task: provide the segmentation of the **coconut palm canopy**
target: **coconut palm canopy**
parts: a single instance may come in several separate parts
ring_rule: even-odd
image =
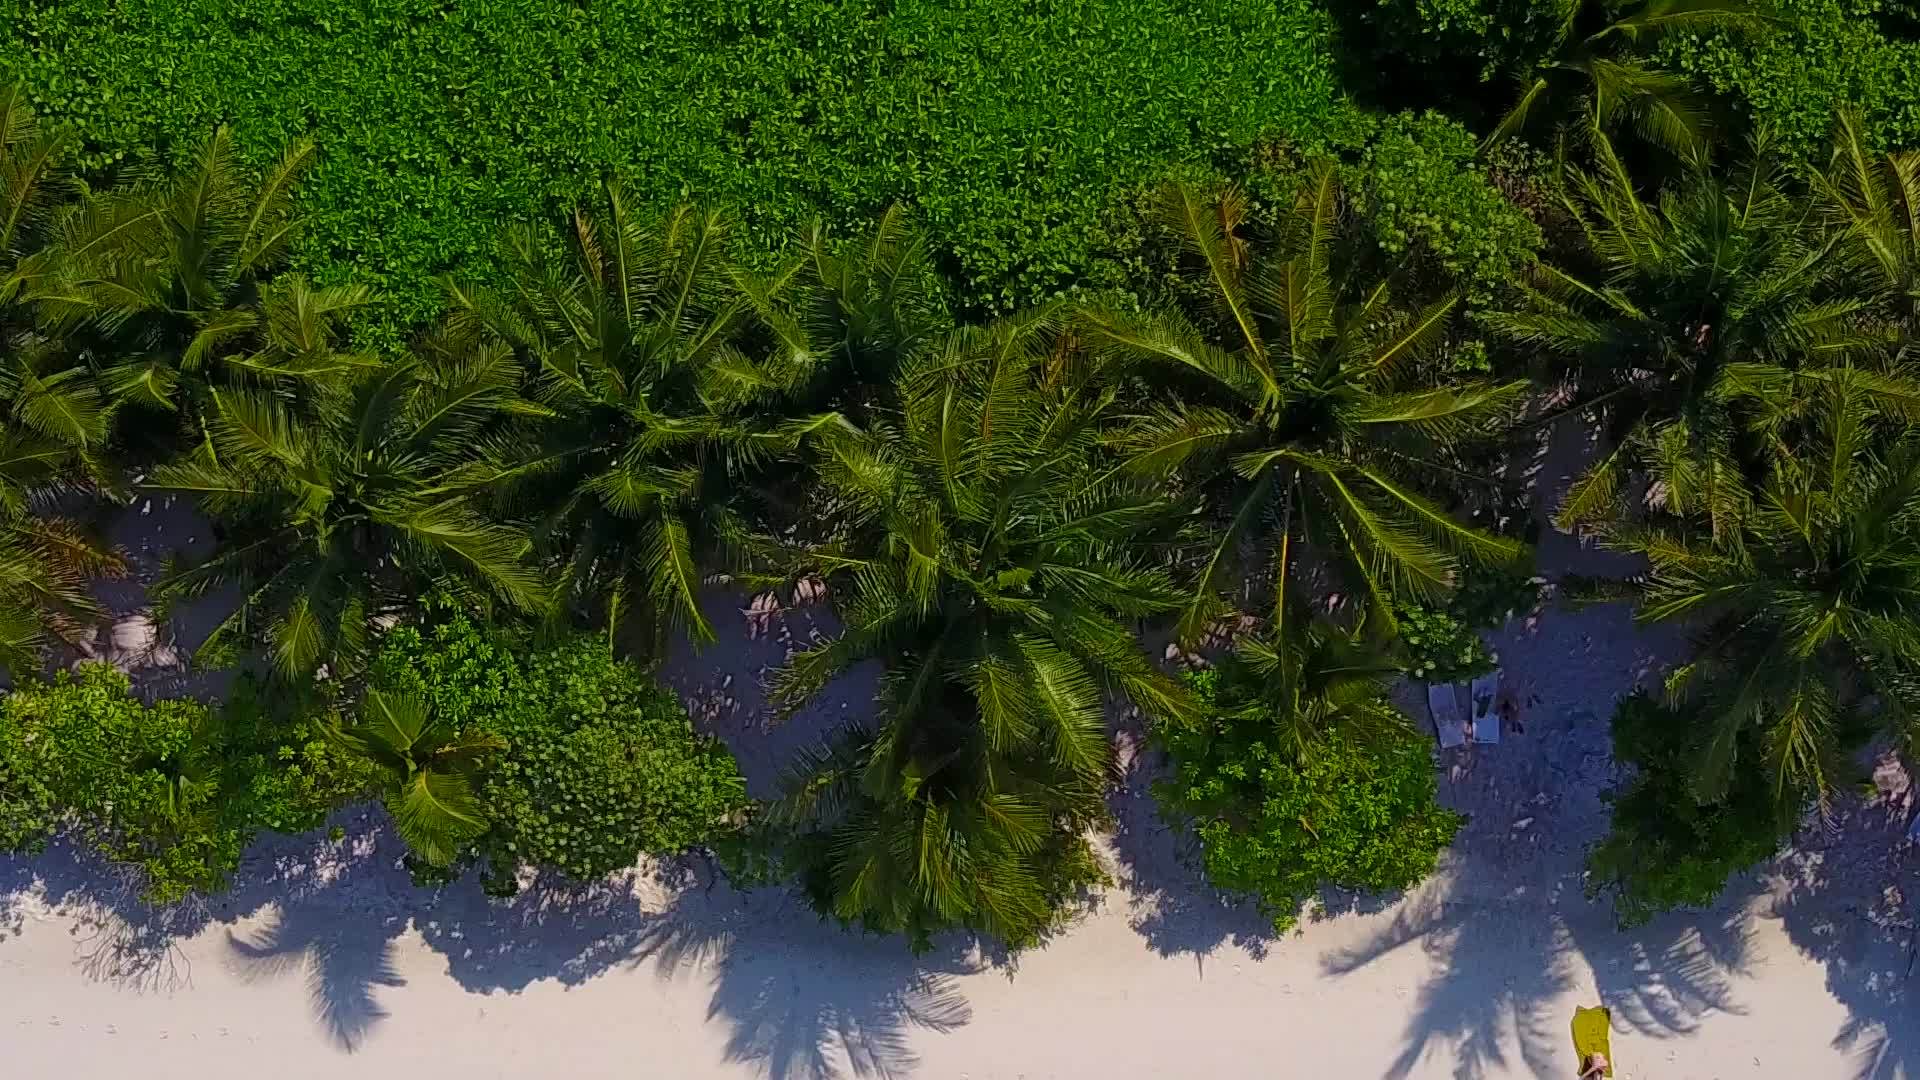
[[[187,166],[171,177],[99,195],[63,220],[52,270],[37,284],[34,298],[46,323],[110,361],[102,365],[101,382],[115,398],[147,412],[202,411],[211,387],[265,387],[290,398],[311,382],[378,365],[378,358],[345,348],[340,332],[347,318],[378,300],[366,285],[316,286],[300,275],[283,273],[287,250],[301,223],[293,201],[298,180],[315,156],[312,142],[294,142],[257,181],[238,165],[228,129],[222,128],[194,149]]]
[[[1526,383],[1459,378],[1437,385],[1418,361],[1440,343],[1460,301],[1452,294],[1410,310],[1397,306],[1389,281],[1361,282],[1334,258],[1339,189],[1331,165],[1312,169],[1277,237],[1258,246],[1241,233],[1247,224],[1245,200],[1234,190],[1209,197],[1183,184],[1166,189],[1162,215],[1182,239],[1206,294],[1205,311],[1147,314],[1094,310],[1083,317],[1086,340],[1111,366],[1134,369],[1165,389],[1154,404],[1125,418],[1116,439],[1132,473],[1152,479],[1183,478],[1206,492],[1223,520],[1179,612],[1180,633],[1191,640],[1227,611],[1249,549],[1260,549],[1275,582],[1276,609],[1293,586],[1303,544],[1335,559],[1383,626],[1392,626],[1391,600],[1398,595],[1432,599],[1452,588],[1462,562],[1509,563],[1521,554],[1520,544],[1466,526],[1429,494],[1437,476],[1458,475],[1449,448],[1458,441],[1492,431],[1526,391]]]
[[[1570,488],[1556,518],[1564,529],[1614,513],[1625,483],[1657,457],[1667,462],[1666,507],[1683,516],[1704,510],[1717,528],[1739,519],[1745,480],[1765,450],[1749,436],[1754,404],[1776,399],[1796,378],[1805,385],[1829,369],[1852,368],[1855,391],[1875,393],[1882,409],[1920,417],[1920,389],[1893,363],[1899,338],[1893,324],[1875,317],[1878,299],[1853,288],[1855,269],[1846,232],[1824,227],[1813,202],[1785,177],[1776,147],[1762,136],[1728,170],[1695,170],[1657,199],[1647,198],[1604,138],[1597,141],[1598,171],[1571,170],[1565,207],[1588,237],[1578,265],[1541,264],[1523,288],[1523,309],[1486,315],[1487,324],[1514,341],[1566,366],[1546,374],[1570,384],[1572,395],[1562,412],[1598,414],[1603,451]]]
[[[474,497],[496,474],[486,450],[497,426],[532,409],[518,396],[519,364],[506,348],[451,349],[437,338],[413,355],[331,384],[313,398],[313,419],[302,423],[284,401],[261,389],[232,388],[211,390],[206,439],[194,454],[157,469],[146,486],[193,497],[228,529],[229,541],[206,563],[173,568],[157,586],[163,600],[190,598],[232,587],[238,604],[202,647],[215,653],[257,639],[269,645],[275,669],[286,677],[307,675],[322,663],[353,666],[363,657],[375,621],[416,604],[424,593],[440,589],[483,608],[536,613],[547,600],[543,580],[531,563],[529,531],[483,517]]]
[[[1827,793],[1845,769],[1844,752],[1861,730],[1878,724],[1904,741],[1912,741],[1920,671],[1920,445],[1904,427],[1891,439],[1876,433],[1876,389],[1843,370],[1793,390],[1793,399],[1809,402],[1807,446],[1795,453],[1779,446],[1763,478],[1738,500],[1746,509],[1737,529],[1711,530],[1620,525],[1608,529],[1611,544],[1647,556],[1653,570],[1641,584],[1641,618],[1696,626],[1697,654],[1668,678],[1671,693],[1698,698],[1714,734],[1695,766],[1700,797],[1716,799],[1734,775],[1735,753],[1744,732],[1759,731],[1774,791],[1788,808],[1807,792]]]
[[[1150,487],[1103,459],[1099,425],[1111,395],[1055,361],[1059,319],[1046,311],[956,333],[918,357],[897,379],[898,410],[859,427],[839,416],[814,425],[806,444],[814,450],[830,537],[790,554],[788,577],[823,575],[845,626],[839,638],[795,655],[774,679],[776,701],[800,705],[839,672],[870,658],[885,666],[878,708],[802,767],[782,817],[816,833],[810,881],[829,911],[880,928],[923,933],[950,924],[973,926],[1014,941],[1029,940],[1047,925],[1059,898],[1048,895],[1068,865],[1085,856],[1077,829],[1097,813],[1110,759],[1103,717],[1103,690],[1120,694],[1157,719],[1175,723],[1192,712],[1189,696],[1143,655],[1129,623],[1177,608],[1181,596],[1166,571],[1140,555],[1142,539],[1166,525],[1170,505]]]
[[[117,574],[123,561],[76,522],[55,512],[42,497],[63,488],[107,480],[106,443],[110,411],[108,399],[69,344],[39,327],[30,300],[43,285],[53,260],[49,246],[64,213],[70,212],[80,189],[62,163],[72,141],[63,133],[41,127],[16,85],[0,88],[0,667],[19,674],[39,667],[40,651],[55,640],[77,645],[91,638],[103,612],[86,588],[88,577]]]
[[[1519,96],[1485,140],[1486,146],[1521,135],[1551,118],[1579,117],[1593,131],[1605,130],[1624,119],[1647,141],[1681,156],[1695,157],[1710,149],[1714,134],[1711,101],[1686,75],[1662,69],[1644,56],[1645,49],[1667,34],[1700,31],[1757,29],[1768,22],[1758,7],[1743,0],[1647,0],[1631,7],[1594,0],[1552,0],[1558,16],[1544,55],[1526,70],[1512,72],[1519,84]]]

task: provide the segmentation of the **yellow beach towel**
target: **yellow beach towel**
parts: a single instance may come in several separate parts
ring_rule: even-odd
[[[1604,1007],[1577,1008],[1572,1023],[1572,1034],[1576,1055],[1575,1073],[1585,1065],[1590,1054],[1599,1053],[1604,1055],[1608,1063],[1603,1075],[1612,1078],[1614,1061],[1610,1046],[1610,1011]]]

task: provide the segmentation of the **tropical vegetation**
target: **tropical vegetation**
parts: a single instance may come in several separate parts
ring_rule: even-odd
[[[1090,363],[1062,361],[1058,314],[1044,310],[956,332],[902,365],[890,409],[861,426],[838,414],[812,422],[806,443],[817,457],[821,525],[812,541],[784,556],[786,576],[823,579],[846,623],[837,639],[791,657],[772,685],[776,702],[795,707],[856,662],[877,658],[885,668],[877,707],[804,762],[793,792],[775,810],[798,834],[793,846],[802,881],[827,912],[877,930],[909,932],[918,943],[940,928],[970,926],[1015,944],[1031,943],[1053,920],[1062,894],[1088,879],[1085,828],[1100,818],[1112,758],[1103,715],[1103,692],[1118,694],[1161,722],[1183,723],[1193,708],[1179,686],[1146,658],[1127,622],[1173,610],[1180,601],[1169,573],[1152,564],[1143,540],[1169,517],[1165,499],[1100,456],[1101,422],[1113,399]]]
[[[512,892],[523,869],[546,870],[587,882],[633,865],[642,854],[672,855],[709,844],[735,825],[746,806],[743,780],[730,754],[711,736],[698,735],[681,703],[634,665],[622,661],[594,634],[544,644],[483,627],[442,607],[428,625],[399,627],[386,637],[373,663],[368,694],[401,699],[433,728],[430,740],[408,735],[418,785],[416,834],[408,834],[408,817],[395,813],[396,824],[419,860],[442,871],[463,863],[481,863],[491,890]],[[378,738],[384,713],[362,707],[355,727]],[[443,780],[419,775],[436,770]]]
[[[311,830],[348,805],[379,803],[422,881],[602,878],[647,857],[714,852],[732,873],[792,883],[824,916],[926,947],[945,931],[1037,945],[1107,876],[1093,845],[1117,771],[1111,724],[1141,721],[1167,768],[1155,795],[1216,887],[1253,897],[1282,930],[1324,886],[1393,891],[1430,874],[1461,821],[1440,804],[1428,742],[1392,703],[1392,679],[1465,679],[1495,662],[1478,634],[1552,592],[1624,600],[1690,638],[1663,688],[1620,703],[1611,725],[1623,776],[1589,878],[1627,920],[1701,902],[1842,798],[1868,744],[1912,752],[1920,606],[1920,126],[1913,5],[1862,0],[1378,0],[1374,3],[751,3],[726,9],[659,1],[0,3],[0,670],[0,845],[27,850],[64,836],[123,866],[156,903],[218,890],[256,832]],[[764,797],[649,668],[720,636],[714,613],[747,588],[766,606],[824,603],[838,627],[764,674],[776,710],[802,713],[857,667],[880,680]],[[142,699],[100,656],[117,654],[98,579],[137,574],[160,634],[189,606],[218,613],[193,662],[242,672],[222,702]],[[211,520],[211,547],[161,567],[110,542],[116,518],[183,501]],[[1550,527],[1593,535],[1645,569],[1616,581],[1536,580],[1527,546]],[[1590,452],[1564,499],[1536,506],[1538,448],[1583,433]]]
[[[1219,888],[1251,894],[1283,934],[1326,886],[1372,892],[1406,889],[1430,874],[1464,819],[1439,805],[1427,739],[1389,698],[1390,680],[1402,670],[1375,642],[1316,623],[1300,611],[1262,635],[1244,639],[1218,669],[1196,673],[1189,680],[1203,707],[1198,723],[1162,726],[1158,736],[1175,763],[1172,774],[1156,789],[1164,807],[1182,819],[1202,844],[1204,870]]]

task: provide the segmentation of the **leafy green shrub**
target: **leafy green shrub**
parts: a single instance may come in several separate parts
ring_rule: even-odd
[[[1665,41],[1660,59],[1673,69],[1697,77],[1718,92],[1731,96],[1754,121],[1769,125],[1793,148],[1810,155],[1822,152],[1832,131],[1835,107],[1844,103],[1860,107],[1879,143],[1887,149],[1920,146],[1920,38],[1911,15],[1884,0],[1775,0],[1768,6],[1778,20],[1777,30],[1762,35],[1681,34]]]
[[[1385,698],[1384,667],[1354,675],[1351,658],[1337,651],[1289,665],[1280,680],[1264,680],[1238,665],[1194,675],[1191,682],[1210,714],[1196,727],[1163,726],[1155,734],[1172,756],[1175,776],[1154,788],[1164,810],[1189,825],[1202,843],[1204,870],[1217,888],[1253,894],[1280,933],[1294,926],[1301,909],[1326,883],[1360,891],[1409,888],[1431,873],[1464,819],[1436,803],[1436,783],[1427,743]],[[1297,716],[1283,716],[1272,691],[1275,681],[1297,688]],[[1304,723],[1316,726],[1312,743],[1304,751],[1291,736]]]
[[[1464,567],[1458,587],[1439,605],[1404,600],[1394,606],[1400,625],[1399,642],[1404,654],[1407,673],[1415,678],[1435,682],[1457,682],[1493,671],[1499,658],[1485,646],[1477,632],[1502,625],[1508,618],[1528,610],[1538,601],[1540,585],[1529,570],[1510,566],[1489,565]]]
[[[316,827],[328,811],[364,787],[365,777],[327,746],[310,723],[269,724],[265,707],[245,683],[232,706],[216,711],[191,700],[169,699],[146,705],[131,696],[127,676],[106,664],[85,664],[72,673],[62,672],[51,682],[27,682],[0,699],[0,847],[34,850],[65,828],[93,851],[139,872],[148,900],[165,904],[222,888],[248,842],[260,828],[295,830]]]
[[[1228,0],[1200,6],[1172,0],[973,0],[753,0],[729,5],[683,0],[495,0],[486,4],[425,0],[0,0],[1,52],[46,118],[76,125],[92,170],[137,160],[156,142],[169,153],[226,120],[256,166],[299,136],[313,137],[322,157],[300,191],[309,219],[295,263],[324,284],[355,277],[395,297],[406,320],[438,304],[429,275],[463,264],[470,275],[490,266],[498,223],[572,208],[608,173],[623,179],[639,207],[689,199],[745,215],[750,245],[765,251],[813,215],[849,227],[896,200],[913,204],[941,239],[971,303],[1003,306],[1042,294],[1081,271],[1094,224],[1112,192],[1167,164],[1242,150],[1267,134],[1309,141],[1341,127],[1350,110],[1337,96],[1327,17],[1309,0]]]
[[[1611,831],[1588,855],[1589,895],[1611,895],[1618,918],[1626,927],[1643,923],[1662,911],[1713,904],[1731,876],[1771,858],[1790,836],[1792,821],[1781,816],[1772,788],[1765,783],[1731,784],[1719,801],[1701,802],[1697,789],[1699,753],[1712,728],[1696,711],[1666,706],[1639,692],[1618,702],[1611,722],[1615,760],[1636,769],[1631,781],[1613,797]],[[1762,753],[1760,746],[1748,745],[1741,753]]]
[[[1347,175],[1355,206],[1376,245],[1391,259],[1409,256],[1431,260],[1444,275],[1465,289],[1472,303],[1485,304],[1499,287],[1533,262],[1543,239],[1535,222],[1491,183],[1472,134],[1452,119],[1431,111],[1418,114],[1404,113],[1381,119]]]
[[[478,799],[487,827],[473,847],[489,865],[491,882],[505,884],[520,863],[551,867],[577,879],[592,880],[632,865],[641,853],[674,853],[708,843],[724,833],[745,804],[744,783],[731,756],[714,738],[696,735],[680,702],[633,665],[608,657],[603,641],[585,636],[548,649],[529,650],[460,616],[426,628],[400,627],[387,636],[373,666],[373,684],[394,691],[424,695],[440,722],[504,739],[506,748],[490,755],[476,777]]]
[[[1406,674],[1432,682],[1454,682],[1493,671],[1501,659],[1480,640],[1480,630],[1489,630],[1526,611],[1540,600],[1540,581],[1525,570],[1491,565],[1464,568],[1457,586],[1443,604],[1402,601],[1394,606],[1394,615],[1400,619],[1400,647],[1404,653]]]
[[[1447,607],[1435,607],[1413,602],[1395,604],[1399,625],[1399,642],[1405,654],[1408,674],[1413,678],[1439,683],[1449,683],[1470,679],[1493,670],[1498,660],[1485,646],[1474,627]]]
[[[244,810],[245,818],[258,828],[283,833],[298,833],[318,828],[333,811],[365,796],[375,778],[366,765],[327,736],[327,714],[312,694],[295,695],[279,684],[267,685],[252,677],[242,677],[218,710],[218,729],[222,738],[223,756],[234,782],[229,799]]]
[[[1480,157],[1471,131],[1437,112],[1360,117],[1309,151],[1324,151],[1338,160],[1345,197],[1341,225],[1343,251],[1383,276],[1394,275],[1402,298],[1431,299],[1452,289],[1463,290],[1471,307],[1486,306],[1505,282],[1536,260],[1542,233],[1527,209],[1508,194],[1495,175],[1529,191],[1545,168],[1543,162],[1505,149],[1491,159]],[[1188,306],[1206,298],[1191,274],[1183,273],[1183,240],[1163,219],[1166,183],[1178,180],[1201,192],[1235,184],[1245,194],[1245,233],[1256,237],[1281,229],[1312,161],[1297,145],[1264,143],[1235,165],[1189,165],[1163,170],[1117,196],[1104,217],[1087,286],[1137,307]],[[1451,340],[1439,352],[1443,369],[1484,371],[1484,347]]]

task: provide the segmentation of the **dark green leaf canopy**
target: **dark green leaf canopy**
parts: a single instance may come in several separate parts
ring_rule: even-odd
[[[1789,806],[1803,791],[1828,792],[1844,767],[1843,752],[1864,724],[1876,722],[1905,743],[1914,739],[1915,675],[1920,672],[1920,446],[1908,432],[1892,440],[1872,438],[1878,394],[1844,368],[1792,391],[1811,405],[1805,449],[1775,455],[1758,486],[1740,495],[1748,509],[1736,526],[1713,532],[1700,528],[1611,526],[1611,543],[1647,556],[1653,569],[1642,585],[1640,618],[1698,626],[1695,658],[1671,673],[1669,691],[1695,697],[1712,732],[1695,767],[1701,798],[1717,799],[1733,781],[1736,749],[1757,731],[1775,795]]]
[[[507,507],[533,509],[540,548],[563,565],[570,600],[583,603],[614,630],[629,622],[655,643],[671,628],[683,628],[698,641],[711,641],[714,631],[696,603],[701,561],[745,532],[727,502],[733,484],[776,445],[743,410],[768,392],[755,366],[737,345],[752,308],[727,257],[726,223],[717,215],[679,207],[657,221],[640,221],[616,184],[607,185],[604,213],[575,215],[570,260],[550,259],[531,230],[515,231],[506,246],[515,281],[506,291],[448,284],[454,334],[511,349],[535,373],[531,394],[546,413],[519,443],[497,456],[493,496]]]
[[[173,569],[157,586],[162,599],[189,598],[230,586],[240,597],[234,612],[217,627],[204,648],[218,651],[258,637],[270,644],[275,670],[287,677],[305,677],[321,664],[351,667],[360,662],[374,623],[414,604],[424,592],[441,588],[477,606],[497,604],[507,610],[538,611],[547,599],[541,576],[529,565],[527,532],[482,516],[474,497],[498,472],[487,451],[499,423],[522,412],[517,363],[505,348],[451,351],[438,339],[426,341],[418,355],[331,384],[315,398],[313,420],[302,422],[285,403],[261,389],[212,390],[204,440],[194,454],[154,471],[148,487],[190,496],[229,528],[230,541],[206,563]]]
[[[1340,562],[1384,625],[1391,625],[1390,600],[1396,596],[1434,597],[1452,587],[1461,560],[1503,562],[1517,557],[1520,545],[1465,526],[1425,492],[1436,473],[1446,473],[1448,445],[1484,430],[1516,404],[1526,385],[1463,379],[1441,387],[1427,383],[1417,361],[1442,340],[1458,299],[1450,295],[1408,311],[1396,305],[1388,282],[1355,283],[1334,259],[1339,193],[1332,168],[1321,164],[1299,190],[1281,237],[1257,249],[1243,234],[1245,202],[1234,190],[1211,196],[1178,184],[1165,192],[1164,214],[1185,243],[1210,305],[1203,312],[1141,315],[1096,309],[1083,315],[1082,334],[1110,368],[1132,368],[1168,390],[1155,405],[1127,417],[1117,439],[1132,472],[1146,479],[1185,477],[1209,495],[1223,520],[1180,611],[1181,636],[1194,639],[1227,610],[1249,547],[1263,547],[1283,598],[1306,544]]]
[[[1570,171],[1565,209],[1586,235],[1582,263],[1540,266],[1525,287],[1523,310],[1489,315],[1487,322],[1514,342],[1566,364],[1544,373],[1571,386],[1565,413],[1598,413],[1604,452],[1570,489],[1557,515],[1563,529],[1614,514],[1625,482],[1656,456],[1670,463],[1664,506],[1678,515],[1706,512],[1714,528],[1725,528],[1743,512],[1741,477],[1762,452],[1746,433],[1760,407],[1789,401],[1783,392],[1837,366],[1857,366],[1854,387],[1897,415],[1920,417],[1920,388],[1888,363],[1898,340],[1891,324],[1873,317],[1874,299],[1848,287],[1855,267],[1840,232],[1822,227],[1813,203],[1789,184],[1773,145],[1763,136],[1728,170],[1695,170],[1655,200],[1647,198],[1604,138],[1597,141],[1599,171]]]
[[[1104,460],[1097,430],[1108,396],[1059,361],[1055,314],[1043,311],[955,333],[916,357],[897,379],[898,410],[859,427],[840,417],[814,425],[807,444],[816,455],[830,537],[792,554],[789,575],[823,575],[845,626],[839,638],[795,656],[775,677],[776,700],[797,706],[854,663],[876,658],[886,669],[876,713],[802,767],[781,815],[812,836],[808,880],[825,911],[880,929],[926,934],[943,927],[968,926],[1015,943],[1027,943],[1052,923],[1062,892],[1092,871],[1079,832],[1097,813],[1110,759],[1103,713],[1105,692],[1118,693],[1163,722],[1191,718],[1188,695],[1142,655],[1129,622],[1176,608],[1180,596],[1167,574],[1139,554],[1169,512],[1165,500]]]

